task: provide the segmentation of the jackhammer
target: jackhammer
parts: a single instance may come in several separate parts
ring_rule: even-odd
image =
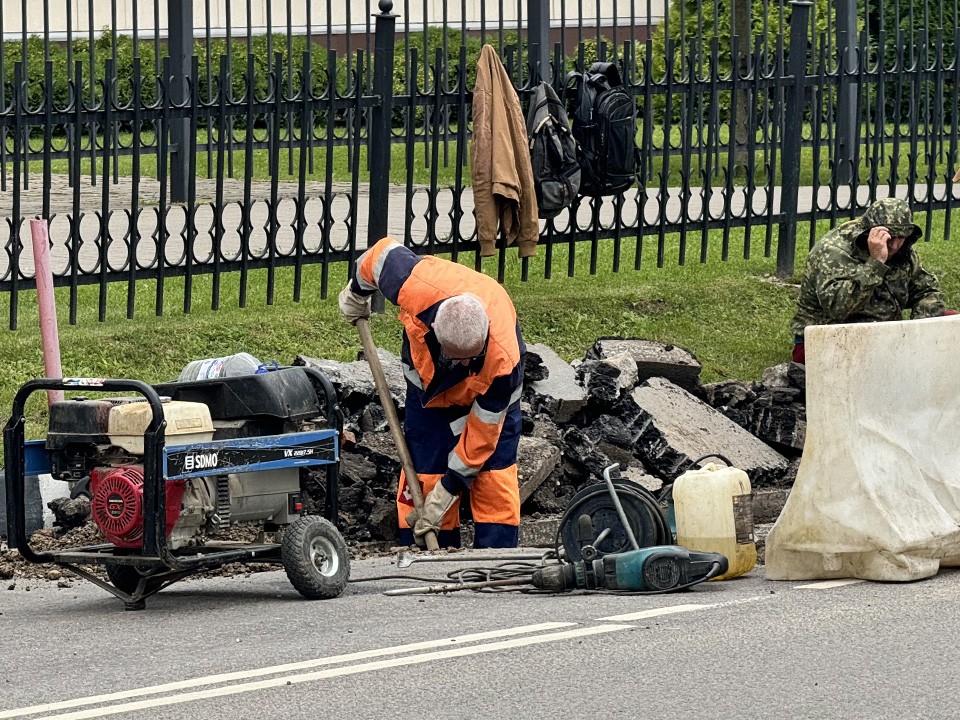
[[[563,592],[576,589],[594,590],[601,589],[618,591],[659,593],[687,588],[726,572],[728,567],[727,557],[717,553],[693,552],[679,546],[658,546],[622,553],[606,555],[599,559],[546,566],[534,570],[530,583],[538,589],[550,592]]]

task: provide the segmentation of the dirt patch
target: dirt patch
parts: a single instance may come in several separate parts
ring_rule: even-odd
[[[16,550],[10,550],[0,543],[0,590],[29,590],[35,587],[56,584],[59,588],[68,589],[85,581],[55,564],[36,564],[25,561]],[[36,551],[48,551],[101,543],[105,540],[92,522],[58,536],[51,530],[40,530],[31,537],[31,547]],[[227,577],[248,577],[254,573],[278,570],[281,566],[269,563],[230,563],[219,568],[206,571],[204,576]],[[392,556],[402,549],[385,542],[348,542],[352,560]],[[250,526],[237,526],[219,535],[219,539],[251,541],[257,537],[257,528]],[[757,566],[764,566],[765,541],[774,523],[755,525],[757,553]],[[106,581],[106,576],[102,566],[90,565],[85,568]]]
[[[0,547],[0,581],[7,583],[0,586],[8,590],[16,589],[19,584],[26,589],[41,582],[55,582],[61,587],[69,587],[80,579],[55,564],[35,564],[24,560],[18,551],[9,549],[3,543]],[[98,529],[92,523],[73,529],[58,538],[52,530],[42,530],[34,533],[31,539],[31,547],[36,553],[65,548],[105,542]],[[93,567],[92,572],[105,580],[105,575],[101,567]]]
[[[36,564],[25,560],[17,550],[8,548],[0,542],[0,589],[29,589],[43,583],[55,583],[62,588],[69,588],[82,579],[56,564]],[[46,552],[99,544],[107,542],[99,530],[91,521],[63,533],[58,533],[53,530],[40,530],[31,535],[30,546],[36,552]],[[281,566],[270,563],[229,563],[221,567],[205,571],[203,575],[223,577],[248,576],[253,573],[278,570]],[[355,560],[396,554],[397,548],[386,542],[348,542],[351,558]],[[225,540],[249,542],[255,541],[260,529],[254,526],[235,526],[217,535],[217,540]],[[84,568],[103,580],[107,580],[102,565],[88,565]]]
[[[774,275],[764,274],[759,277],[761,282],[774,285],[780,287],[795,289],[800,288],[800,281],[798,277],[780,278]]]
[[[651,299],[647,300],[640,300],[627,303],[627,309],[630,311],[640,315],[658,315],[663,314],[670,310],[670,305],[666,301],[659,299]]]
[[[761,566],[765,564],[765,550],[766,538],[773,527],[774,523],[755,524],[755,537],[757,552],[757,565]]]

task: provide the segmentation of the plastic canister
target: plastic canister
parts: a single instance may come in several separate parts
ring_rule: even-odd
[[[676,518],[677,544],[692,550],[722,553],[729,561],[729,571],[715,579],[728,579],[750,571],[755,566],[757,558],[752,509],[752,490],[749,478],[743,470],[710,464],[687,471],[674,482],[672,493]]]
[[[232,377],[256,373],[261,364],[258,359],[246,352],[236,353],[236,354],[222,357],[191,361],[184,369],[178,378],[179,382],[202,380],[225,377]]]

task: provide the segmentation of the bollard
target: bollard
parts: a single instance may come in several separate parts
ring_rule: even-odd
[[[41,338],[45,372],[47,378],[62,378],[62,373],[55,300],[49,248],[49,235],[47,221],[38,217],[30,221],[34,258]],[[63,390],[51,390],[47,392],[48,404],[64,400]]]

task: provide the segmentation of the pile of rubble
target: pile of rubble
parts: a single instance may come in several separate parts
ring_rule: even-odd
[[[17,580],[26,580],[28,590],[30,581],[56,581],[61,588],[70,587],[77,578],[71,574],[51,564],[34,565],[23,560],[18,551],[6,548],[0,541],[0,589],[14,590],[17,586]],[[50,551],[61,548],[96,544],[104,542],[103,537],[92,522],[86,522],[85,518],[75,518],[75,524],[69,527],[61,526],[54,529],[44,529],[36,531],[31,537],[31,547],[38,552]],[[102,578],[106,578],[101,566],[91,566],[89,569]]]
[[[37,530],[30,536],[30,546],[36,552],[47,552],[106,543],[106,539],[89,517],[90,505],[88,498],[79,497],[75,499],[59,498],[48,503],[55,517],[54,528]],[[59,588],[69,588],[79,581],[78,577],[54,564],[35,564],[25,561],[18,550],[9,548],[0,539],[0,589],[14,590],[19,587],[28,590],[44,581],[56,582]],[[278,566],[270,563],[236,562],[203,571],[205,575],[223,577],[248,576],[253,573],[276,570]],[[236,525],[218,533],[217,540],[253,543],[260,531],[259,524]],[[390,548],[381,543],[354,543],[351,548],[351,557],[358,559],[386,554]],[[103,580],[108,580],[103,565],[89,564],[84,569]]]
[[[767,369],[759,382],[728,381],[705,385],[700,382],[701,365],[691,352],[671,345],[639,339],[600,338],[579,362],[568,363],[545,345],[529,345],[522,404],[523,428],[518,461],[523,522],[564,512],[577,490],[601,480],[604,468],[618,463],[621,476],[658,493],[705,455],[720,455],[748,473],[755,490],[754,509],[758,522],[775,519],[786,493],[774,499],[765,519],[761,500],[764,488],[790,488],[795,477],[805,433],[804,366],[789,363]],[[336,388],[345,419],[340,471],[340,527],[358,556],[386,552],[397,538],[395,495],[400,463],[366,360],[343,363],[300,356],[293,363],[321,369]],[[31,545],[40,550],[99,542],[85,499],[55,501],[56,529],[35,532]],[[29,566],[15,550],[0,549],[0,581],[18,578],[67,582],[53,566]],[[399,358],[381,349],[380,358],[402,419],[405,386]],[[306,509],[317,510],[324,496],[325,472],[306,476]],[[237,564],[220,569],[216,574],[245,574],[262,568]],[[466,536],[470,531],[469,503],[460,503]]]
[[[567,363],[546,345],[529,345],[522,404],[523,429],[518,460],[522,514],[526,518],[562,512],[578,489],[602,479],[603,469],[617,462],[621,475],[657,493],[705,456],[718,454],[748,474],[755,489],[789,487],[795,477],[805,433],[804,367],[793,362],[767,369],[759,383],[730,381],[704,385],[700,381],[701,365],[692,353],[671,345],[639,339],[600,338],[579,362]],[[345,418],[340,479],[341,522],[347,538],[354,541],[390,541],[396,538],[395,490],[400,464],[366,360],[343,363],[300,356],[293,363],[318,368],[328,376],[338,393]],[[406,389],[399,358],[381,349],[379,353],[394,400],[401,413]],[[323,498],[322,487],[308,482],[307,497]],[[461,503],[464,523],[469,526],[469,503]]]

